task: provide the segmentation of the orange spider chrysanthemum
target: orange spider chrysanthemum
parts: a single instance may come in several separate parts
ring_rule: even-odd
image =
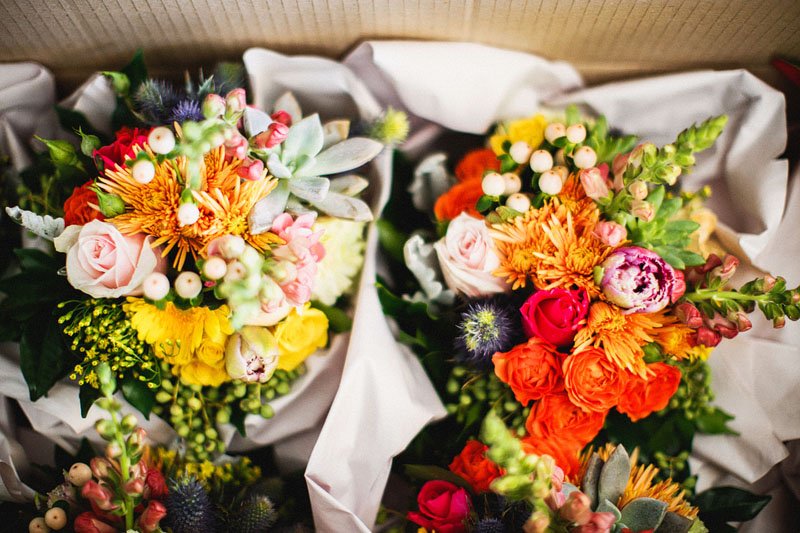
[[[597,297],[600,292],[593,279],[594,268],[604,261],[611,249],[592,233],[599,219],[599,212],[593,201],[587,198],[580,200],[566,199],[569,207],[558,198],[553,198],[540,209],[533,209],[507,223],[494,225],[492,232],[501,261],[500,267],[495,271],[495,275],[506,278],[515,289],[525,286],[529,277],[537,289],[546,290],[561,286],[585,288],[591,297]]]
[[[654,332],[654,339],[662,348],[664,352],[679,360],[696,358],[694,348],[691,341],[694,331],[685,324],[679,321],[676,317],[663,314],[666,310],[659,313],[663,318],[664,322],[661,328]]]
[[[174,267],[181,270],[188,254],[195,258],[202,253],[209,242],[215,238],[228,234],[239,235],[255,248],[262,250],[272,243],[280,242],[279,238],[271,233],[253,235],[249,233],[247,217],[254,204],[269,194],[277,183],[266,175],[257,181],[242,181],[236,172],[242,161],[235,160],[229,162],[225,161],[223,146],[206,153],[202,167],[202,184],[199,190],[192,193],[200,211],[200,218],[192,225],[180,226],[177,216],[188,163],[184,157],[157,163],[155,176],[151,182],[144,184],[136,182],[129,167],[109,169],[98,180],[99,187],[105,192],[119,195],[127,207],[126,212],[109,220],[125,234],[143,233],[154,237],[153,246],[164,245],[163,257],[175,249]]]
[[[603,349],[608,359],[620,367],[645,378],[647,373],[642,346],[655,340],[654,335],[666,320],[662,313],[638,313],[624,314],[620,308],[598,300],[590,306],[586,327],[577,332],[573,353],[579,353],[591,347],[598,347]]]

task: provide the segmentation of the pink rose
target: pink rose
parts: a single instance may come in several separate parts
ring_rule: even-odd
[[[627,237],[627,232],[625,227],[618,223],[611,221],[601,221],[594,227],[593,234],[596,236],[605,244],[611,247],[615,247],[622,243]]]
[[[479,296],[505,292],[508,288],[506,282],[501,278],[494,276],[493,272],[499,267],[499,259],[494,248],[494,244],[487,227],[483,221],[462,213],[450,222],[445,237],[435,243],[434,247],[447,285],[451,289],[472,298]]]
[[[523,330],[528,337],[537,337],[555,346],[562,348],[571,344],[577,331],[584,325],[588,312],[590,299],[585,289],[571,290],[558,288],[554,289],[538,291],[529,297],[521,308]]]
[[[459,533],[466,532],[465,520],[469,514],[471,502],[466,490],[446,481],[440,480],[431,480],[424,484],[417,497],[419,512],[409,512],[407,516],[409,520],[431,531],[435,530],[438,533]]]
[[[150,245],[150,237],[142,235],[125,236],[112,224],[98,220],[94,220],[82,226],[74,225],[68,226],[61,235],[54,240],[56,250],[67,254],[66,267],[68,280],[73,287],[86,293],[95,298],[113,298],[141,294],[141,284],[148,275],[156,271],[164,273],[166,264]]]

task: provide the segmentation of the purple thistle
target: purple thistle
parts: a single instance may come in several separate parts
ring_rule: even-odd
[[[175,122],[182,123],[186,121],[200,121],[204,119],[199,103],[193,100],[182,100],[172,109],[170,119],[171,122]]]
[[[520,331],[520,327],[517,308],[509,304],[505,304],[500,297],[492,299],[477,301],[468,304],[467,310],[461,314],[461,319],[458,326],[460,332],[455,340],[456,356],[458,360],[484,369],[491,364],[491,356],[498,351],[506,351],[515,345]]]

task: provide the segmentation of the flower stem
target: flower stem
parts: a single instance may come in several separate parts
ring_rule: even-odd
[[[711,289],[696,289],[695,291],[684,295],[685,299],[692,302],[698,302],[708,300],[712,300],[716,301],[723,300],[750,301],[760,302],[769,300],[769,294],[762,294],[758,295],[746,294],[734,291],[718,291]]]

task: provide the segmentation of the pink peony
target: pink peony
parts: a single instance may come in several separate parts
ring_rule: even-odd
[[[602,263],[603,273],[600,285],[605,296],[612,303],[626,310],[627,313],[645,312],[649,313],[661,310],[670,303],[676,282],[676,277],[674,269],[656,253],[643,247],[629,246],[617,249]]]
[[[112,298],[141,294],[141,284],[147,276],[154,272],[165,272],[166,266],[160,255],[150,246],[150,237],[142,235],[125,236],[112,224],[98,220],[94,220],[82,226],[73,225],[67,227],[61,235],[54,240],[56,250],[67,254],[66,267],[68,280],[71,285],[95,298]]]

